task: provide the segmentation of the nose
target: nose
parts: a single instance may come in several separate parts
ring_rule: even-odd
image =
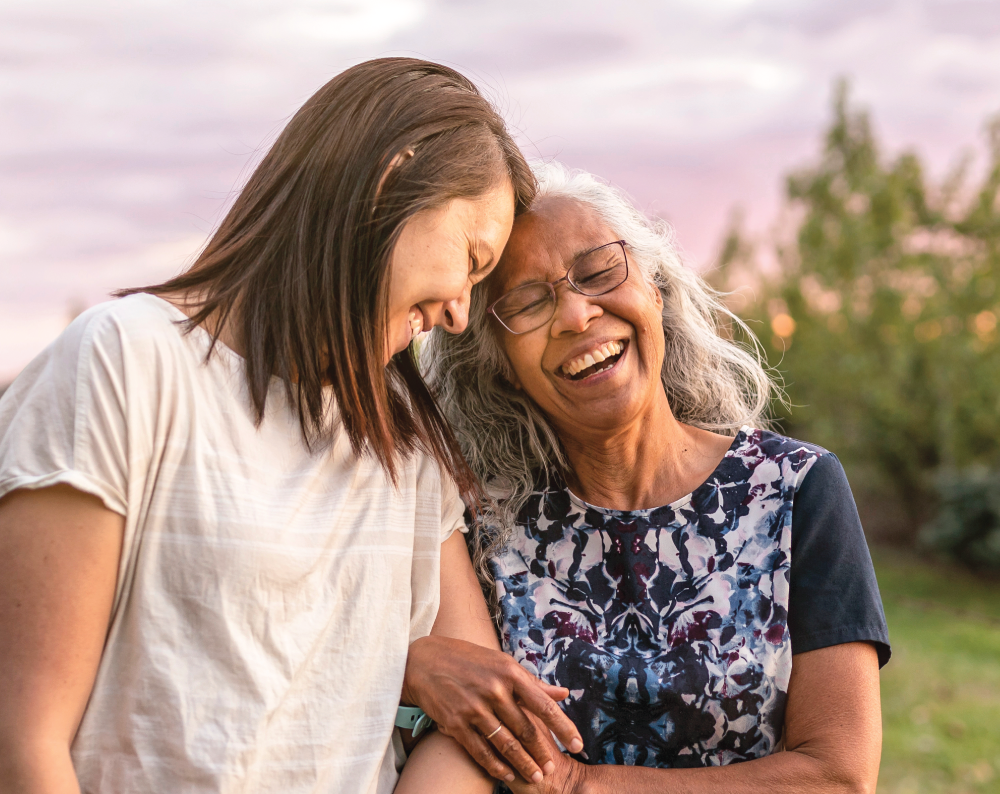
[[[583,333],[593,320],[603,315],[603,309],[592,298],[577,292],[564,283],[557,290],[556,305],[550,329],[551,336],[557,337],[565,333]]]
[[[443,329],[453,334],[460,334],[465,330],[468,324],[469,309],[470,305],[471,285],[467,283],[461,295],[456,299],[444,302],[442,312],[440,324]]]

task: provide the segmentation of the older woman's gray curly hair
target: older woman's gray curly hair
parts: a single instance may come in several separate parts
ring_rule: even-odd
[[[663,298],[662,322],[666,342],[661,378],[672,412],[679,421],[708,430],[732,434],[744,424],[767,427],[766,411],[777,388],[762,364],[758,346],[752,332],[723,305],[718,294],[680,260],[670,227],[663,221],[652,221],[634,208],[624,194],[589,173],[570,170],[555,162],[536,162],[531,165],[540,186],[534,202],[553,197],[566,197],[592,207],[617,236],[627,241],[630,261],[642,277],[659,288]],[[516,517],[536,487],[539,478],[546,480],[571,468],[555,431],[527,395],[511,386],[512,370],[496,339],[486,309],[487,289],[473,291],[468,330],[458,336],[434,330],[420,354],[440,407],[454,429],[471,466],[485,488],[487,501],[478,507],[471,538],[474,565],[488,595],[493,592],[492,579],[486,563],[501,550],[511,536]],[[751,346],[736,343],[721,332],[734,326],[741,328]],[[495,597],[490,603],[496,613]]]

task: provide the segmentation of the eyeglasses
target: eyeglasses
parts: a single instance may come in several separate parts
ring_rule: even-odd
[[[546,324],[554,314],[557,301],[556,286],[565,280],[574,291],[583,295],[593,297],[608,293],[624,283],[628,276],[628,263],[625,251],[626,241],[620,240],[593,249],[582,254],[570,265],[565,276],[553,282],[535,282],[523,285],[508,292],[488,307],[487,312],[492,315],[512,334],[523,334],[534,330]]]

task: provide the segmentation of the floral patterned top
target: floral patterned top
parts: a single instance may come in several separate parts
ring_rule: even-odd
[[[796,634],[796,652],[857,639],[878,643],[881,658],[888,659],[887,632],[866,546],[839,462],[826,450],[769,432],[743,428],[711,477],[691,494],[663,507],[625,512],[586,505],[561,484],[539,488],[522,511],[516,533],[503,553],[491,561],[501,605],[503,648],[542,679],[571,689],[563,707],[581,732],[585,749],[575,757],[583,762],[668,767],[702,767],[756,759],[774,751],[781,738],[788,684],[792,667],[792,629],[802,632],[802,645]],[[795,579],[793,523],[808,525],[808,515],[800,522],[796,499],[809,472],[826,456],[844,483],[831,491],[823,481],[814,489],[828,505],[808,512],[823,516],[827,530],[839,528],[828,517],[846,512],[837,503],[846,487],[850,514],[839,518],[847,554],[829,550],[828,531],[811,546],[812,570],[802,581],[815,583],[825,555],[840,582],[823,581],[800,598],[814,612],[824,613],[823,599],[853,594],[862,604],[829,620],[798,619],[801,629],[790,626],[790,580]],[[867,568],[857,564],[859,538]],[[859,573],[839,572],[838,560]]]

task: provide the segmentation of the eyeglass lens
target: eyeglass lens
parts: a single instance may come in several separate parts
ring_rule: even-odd
[[[623,243],[615,242],[590,251],[575,261],[568,271],[566,278],[574,290],[588,296],[598,296],[606,293],[621,285],[627,279],[627,262]],[[548,321],[554,313],[556,302],[555,288],[549,283],[534,283],[517,288],[508,293],[495,304],[493,310],[499,320],[513,333],[525,333],[539,327]]]

